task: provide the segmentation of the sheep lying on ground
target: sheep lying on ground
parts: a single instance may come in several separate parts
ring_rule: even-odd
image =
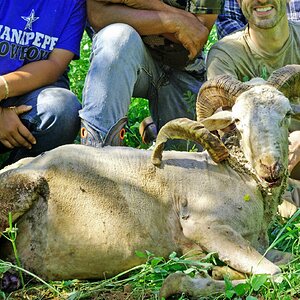
[[[0,176],[0,232],[7,226],[7,214],[11,211],[19,229],[17,243],[20,258],[24,267],[45,279],[102,278],[115,275],[144,261],[135,255],[136,250],[148,250],[159,256],[168,256],[169,252],[185,253],[191,251],[217,252],[220,259],[234,269],[244,273],[260,273],[275,274],[280,273],[279,267],[262,255],[268,246],[267,230],[285,189],[287,177],[288,139],[288,126],[293,110],[288,99],[274,87],[268,84],[246,88],[244,84],[230,81],[228,77],[221,77],[215,82],[208,82],[200,91],[198,108],[208,109],[201,103],[212,100],[211,92],[215,92],[215,99],[219,99],[222,93],[231,100],[232,112],[222,112],[200,120],[210,130],[223,128],[235,121],[240,135],[240,143],[252,172],[239,172],[239,164],[244,171],[245,167],[230,155],[227,149],[219,139],[197,123],[186,119],[172,121],[160,132],[152,160],[158,167],[151,164],[151,151],[119,147],[106,147],[99,149],[78,145],[68,145],[60,147],[35,158],[23,160],[1,171]],[[161,163],[161,154],[166,138],[187,137],[200,143],[209,151],[201,153],[166,151]],[[206,294],[210,291],[220,290],[219,282],[209,279],[202,279],[202,289],[187,291],[196,295]],[[161,295],[165,297],[178,291],[188,279],[177,276],[175,282],[176,289],[172,289],[172,278],[164,285]],[[12,259],[13,255],[10,245],[2,238],[0,250],[1,258]],[[289,79],[299,78],[300,71],[297,67],[293,74],[289,74],[286,85],[290,83]],[[218,106],[228,106],[227,102]],[[243,200],[246,194],[249,201]],[[228,158],[222,163],[215,163]]]

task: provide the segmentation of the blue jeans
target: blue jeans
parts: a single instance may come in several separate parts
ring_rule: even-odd
[[[30,111],[19,116],[23,124],[26,126],[36,139],[37,143],[30,150],[25,148],[15,148],[12,150],[5,147],[0,142],[0,153],[11,151],[9,157],[3,165],[8,165],[22,158],[36,156],[44,152],[52,149],[58,146],[69,143],[73,143],[75,138],[78,133],[80,125],[80,120],[78,114],[81,106],[77,98],[68,88],[69,86],[66,78],[62,76],[59,81],[52,85],[43,87],[21,96],[9,98],[0,102],[1,107],[18,106],[23,104],[33,106]]]
[[[82,119],[93,129],[98,132],[103,141],[106,135],[113,126],[115,124],[127,114],[131,97],[139,97],[148,99],[151,115],[158,129],[159,129],[168,121],[176,118],[183,117],[194,119],[194,103],[189,103],[184,95],[188,90],[196,95],[202,83],[185,71],[177,70],[163,64],[153,59],[149,51],[143,42],[139,34],[129,25],[117,23],[107,26],[100,31],[93,37],[93,41],[91,59],[91,64],[86,79],[83,94],[83,107],[79,114]]]

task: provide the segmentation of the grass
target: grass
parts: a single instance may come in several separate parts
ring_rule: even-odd
[[[146,263],[136,267],[110,279],[99,281],[80,281],[76,279],[56,282],[46,282],[18,266],[0,260],[0,275],[9,270],[20,271],[32,280],[20,290],[11,294],[0,291],[0,299],[66,299],[70,300],[85,299],[158,299],[158,291],[165,277],[169,274],[179,270],[191,276],[207,273],[216,260],[213,254],[200,261],[196,261],[185,257],[178,257],[176,253],[172,253],[167,260],[148,252],[142,253],[137,251],[136,255],[145,257]],[[278,217],[270,232],[271,246],[281,250],[293,252],[295,259],[289,264],[283,267],[282,283],[275,283],[266,276],[254,276],[248,279],[246,283],[235,288],[227,281],[226,293],[218,296],[202,298],[209,300],[216,299],[277,300],[294,300],[300,298],[300,240],[299,236],[300,228],[300,210],[289,221]],[[128,115],[130,120],[126,143],[131,146],[143,148],[138,131],[138,127],[141,120],[149,115],[148,103],[146,99],[132,98],[131,104]],[[82,41],[81,52],[81,59],[72,63],[70,74],[71,88],[82,100],[82,91],[86,74],[89,65],[90,45],[90,38],[85,34]],[[207,50],[216,40],[216,33],[214,28],[207,44]],[[189,298],[185,295],[178,295],[177,299],[183,300]]]
[[[209,254],[205,258],[198,260],[188,257],[178,257],[176,253],[171,253],[168,259],[157,257],[153,253],[147,252],[136,252],[137,256],[146,258],[146,262],[114,277],[106,280],[98,281],[87,281],[71,280],[45,283],[35,276],[25,270],[21,269],[25,273],[35,279],[35,283],[32,282],[26,285],[22,290],[9,294],[0,293],[4,299],[66,299],[70,300],[89,299],[145,299],[158,300],[158,292],[166,276],[177,271],[181,271],[193,277],[198,274],[207,274],[210,270],[218,261],[213,254]],[[298,210],[292,218],[288,220],[282,219],[278,217],[270,233],[271,243],[272,247],[281,250],[289,251],[293,253],[295,257],[292,262],[282,267],[282,282],[276,283],[270,279],[267,275],[252,276],[243,284],[233,287],[230,281],[226,280],[226,290],[224,294],[218,296],[201,298],[209,300],[217,299],[222,300],[226,299],[267,300],[295,300],[300,298],[300,240],[299,236],[300,220],[300,210]],[[0,273],[12,269],[21,270],[7,262],[0,261]],[[177,299],[189,299],[186,295],[178,295]]]

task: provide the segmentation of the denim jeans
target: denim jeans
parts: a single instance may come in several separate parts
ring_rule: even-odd
[[[189,103],[184,95],[188,90],[196,95],[202,83],[187,72],[175,69],[165,65],[153,59],[138,33],[131,26],[124,24],[118,23],[107,26],[97,33],[93,38],[91,58],[91,64],[86,79],[83,94],[83,107],[78,114],[90,127],[99,132],[101,138],[104,140],[106,135],[113,126],[115,124],[127,114],[131,97],[139,97],[148,99],[151,115],[158,129],[159,129],[168,121],[176,118],[183,117],[194,119],[194,103]]]
[[[69,86],[66,78],[63,75],[56,83],[50,86],[46,86],[33,91],[21,96],[9,98],[0,102],[1,107],[18,106],[23,104],[33,106],[30,111],[19,116],[23,124],[26,126],[36,139],[37,143],[32,145],[32,149],[21,148],[14,148],[13,150],[6,148],[0,142],[0,153],[11,151],[9,157],[2,166],[8,165],[22,158],[36,156],[43,152],[64,144],[73,143],[75,138],[78,133],[80,125],[80,120],[78,114],[81,106],[77,98],[68,88]]]

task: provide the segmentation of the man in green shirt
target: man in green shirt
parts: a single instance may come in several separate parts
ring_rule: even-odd
[[[210,79],[222,74],[229,74],[241,81],[247,81],[255,77],[260,77],[267,79],[272,72],[277,69],[289,64],[300,64],[300,21],[289,21],[287,17],[286,5],[289,0],[272,0],[268,1],[238,0],[240,6],[244,15],[248,21],[248,27],[223,38],[212,47],[208,55],[207,62],[207,77]],[[290,142],[289,169],[293,178],[300,179],[300,122],[293,119],[290,129]],[[292,101],[300,103],[300,97]]]
[[[296,64],[300,63],[300,53],[299,49],[300,39],[300,21],[288,21],[286,7],[287,0],[278,0],[268,1],[238,0],[240,6],[244,14],[248,21],[248,27],[223,38],[212,47],[207,59],[208,69],[207,75],[208,79],[220,74],[230,74],[242,81],[247,81],[254,77],[263,77],[265,80],[275,70],[287,64]]]

